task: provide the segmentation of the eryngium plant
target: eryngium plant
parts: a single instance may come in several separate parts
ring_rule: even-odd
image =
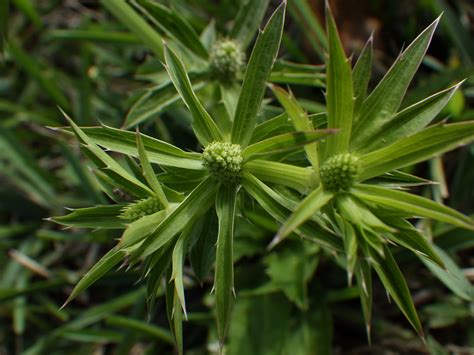
[[[118,189],[122,200],[128,200],[127,204],[122,202],[109,206],[99,206],[76,210],[67,216],[54,218],[56,222],[71,226],[98,228],[126,228],[119,242],[79,282],[68,299],[68,303],[108,271],[124,261],[132,267],[141,264],[148,287],[148,304],[152,306],[163,276],[167,277],[166,288],[167,310],[177,345],[182,353],[182,316],[187,317],[183,279],[183,264],[189,253],[197,277],[205,277],[215,260],[214,286],[218,333],[222,344],[228,327],[234,290],[233,279],[233,242],[238,200],[252,199],[274,213],[281,223],[289,216],[289,211],[280,205],[274,211],[266,205],[271,198],[271,191],[263,181],[307,191],[314,174],[311,170],[275,161],[272,157],[294,152],[337,131],[335,129],[296,131],[272,135],[276,124],[288,116],[281,115],[267,123],[256,125],[256,118],[261,106],[270,73],[278,52],[283,28],[286,3],[282,3],[276,10],[257,39],[247,66],[234,116],[230,121],[227,117],[211,117],[194,92],[184,66],[177,54],[165,46],[164,51],[165,65],[173,84],[194,118],[192,126],[196,136],[203,149],[203,153],[189,153],[169,144],[147,136],[107,127],[81,128],[66,116],[85,153],[98,168],[96,175],[105,190],[113,200],[119,200],[116,195]],[[342,250],[342,245],[333,232],[309,221],[302,229],[317,242],[332,250]],[[127,171],[100,147],[129,155],[128,162],[132,172]],[[217,240],[211,240],[213,233],[208,233],[208,221],[217,214]],[[164,172],[157,177],[151,163],[159,164]],[[139,157],[141,167],[137,165],[132,157]]]
[[[366,94],[371,71],[372,51],[372,38],[368,42],[352,70],[350,59],[346,58],[332,15],[327,8],[327,32],[329,43],[329,54],[326,65],[326,85],[327,127],[341,129],[336,135],[330,136],[324,141],[306,146],[306,155],[319,180],[312,192],[301,201],[275,237],[273,244],[280,242],[304,222],[317,216],[326,226],[330,226],[343,240],[345,253],[344,262],[350,283],[354,273],[360,290],[360,296],[368,334],[370,329],[372,294],[371,268],[375,270],[386,289],[417,332],[422,336],[422,329],[405,280],[394,259],[388,245],[395,244],[408,249],[442,267],[443,263],[425,236],[407,220],[415,218],[428,218],[473,230],[474,224],[471,219],[452,209],[406,191],[407,187],[428,183],[419,178],[397,170],[418,163],[471,141],[474,135],[474,122],[448,124],[442,122],[426,127],[441,111],[461,83],[437,93],[406,108],[399,110],[408,86],[425,54],[439,20],[435,20],[403,51],[384,77],[370,94]],[[297,130],[309,128],[310,122],[293,96],[279,87],[273,87],[274,92],[292,120]]]
[[[183,263],[188,254],[196,277],[202,279],[215,264],[214,285],[218,331],[222,346],[228,325],[233,297],[233,242],[236,217],[246,212],[241,206],[257,205],[282,225],[273,245],[294,233],[315,242],[347,267],[350,281],[354,275],[359,286],[363,312],[370,329],[372,288],[371,269],[375,269],[386,288],[420,335],[421,327],[405,281],[388,247],[388,243],[398,244],[441,266],[442,262],[428,241],[407,219],[415,217],[426,217],[473,229],[473,221],[458,212],[427,199],[402,191],[404,187],[426,183],[423,179],[398,171],[401,167],[417,163],[473,139],[474,123],[442,124],[425,128],[447,102],[458,85],[443,91],[400,111],[399,107],[408,86],[426,50],[437,22],[428,27],[404,52],[373,92],[365,96],[370,75],[372,50],[370,39],[353,70],[342,48],[334,22],[329,12],[327,18],[329,53],[327,65],[327,114],[315,117],[307,116],[292,95],[273,85],[273,91],[287,112],[257,125],[256,119],[279,46],[284,21],[285,3],[275,12],[258,38],[248,62],[235,111],[232,116],[210,116],[194,92],[183,63],[178,55],[169,48],[163,49],[166,66],[171,81],[193,116],[193,130],[202,148],[202,153],[186,152],[172,145],[145,135],[107,127],[80,128],[70,119],[70,124],[84,151],[98,168],[96,175],[103,188],[117,204],[80,209],[54,220],[65,225],[95,228],[126,228],[119,243],[98,262],[75,287],[67,303],[114,267],[124,262],[135,268],[141,265],[148,290],[148,304],[152,306],[164,274],[168,315],[178,347],[182,351],[182,317],[187,315],[183,282]],[[125,169],[101,148],[126,155],[129,169]],[[208,230],[217,214],[217,239]],[[158,164],[163,171],[157,175],[151,164]],[[298,166],[292,165],[295,156],[303,157]],[[326,126],[326,130],[314,130],[314,125]],[[295,129],[286,124],[289,115]]]

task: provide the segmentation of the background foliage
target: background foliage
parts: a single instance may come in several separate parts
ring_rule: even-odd
[[[143,283],[135,283],[141,274],[134,270],[109,273],[67,307],[59,309],[80,277],[111,247],[120,235],[114,230],[63,229],[44,219],[65,214],[63,207],[78,208],[107,202],[72,138],[44,127],[66,125],[57,106],[70,113],[81,127],[102,123],[112,127],[132,128],[139,123],[141,131],[185,149],[196,150],[197,143],[189,127],[192,117],[180,102],[171,85],[162,85],[168,77],[162,66],[162,41],[154,33],[191,46],[198,57],[203,51],[189,35],[171,26],[179,21],[170,14],[170,24],[164,28],[140,26],[140,30],[130,31],[130,22],[139,20],[121,18],[112,1],[47,1],[13,0],[2,3],[0,10],[3,51],[0,82],[0,270],[0,353],[86,353],[111,351],[116,354],[173,352],[173,336],[168,327],[163,295],[158,298],[152,313],[147,310]],[[474,240],[472,232],[447,226],[437,226],[432,237],[452,277],[402,250],[393,250],[406,278],[425,331],[426,346],[411,329],[399,310],[387,301],[384,288],[374,279],[372,342],[368,346],[357,288],[348,286],[346,273],[312,243],[292,240],[269,254],[265,249],[278,228],[274,221],[253,216],[240,216],[234,245],[235,283],[238,294],[229,331],[229,353],[274,354],[379,353],[393,351],[401,353],[469,353],[474,346],[472,273]],[[372,30],[374,34],[374,61],[373,84],[379,81],[402,47],[418,34],[443,10],[444,16],[431,46],[402,106],[405,106],[467,78],[438,119],[472,120],[474,55],[473,26],[474,9],[468,1],[426,0],[422,1],[387,1],[331,2],[346,52],[359,54]],[[418,193],[444,203],[467,214],[474,213],[474,149],[470,145],[406,170],[440,183],[418,188]],[[299,63],[322,64],[327,44],[323,29],[323,2],[292,1],[288,2],[288,12],[279,58]],[[184,267],[188,321],[183,323],[185,353],[218,352],[217,330],[214,324],[211,276],[199,281]],[[240,7],[239,1],[162,1],[185,19],[195,35],[210,33],[209,23],[214,24],[216,36],[240,34],[252,49],[254,34],[240,33],[233,24]],[[314,81],[290,76],[298,84],[290,87],[309,113],[324,111],[323,71],[316,67],[306,67]],[[213,113],[220,113],[222,96],[214,78],[205,76],[199,61],[188,63],[192,85]],[[270,0],[268,10],[260,15],[266,20],[278,4]],[[289,76],[273,73],[273,82],[290,82]],[[277,103],[269,101],[269,114],[278,113]],[[115,196],[125,202],[128,196]]]

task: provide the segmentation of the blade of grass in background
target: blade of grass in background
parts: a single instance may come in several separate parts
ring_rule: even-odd
[[[164,60],[163,49],[163,42],[162,38],[141,16],[136,13],[134,9],[123,0],[101,0],[101,3],[131,31],[147,46],[152,50],[158,59]]]

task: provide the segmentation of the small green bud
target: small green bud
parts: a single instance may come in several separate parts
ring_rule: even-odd
[[[236,182],[240,176],[241,168],[243,159],[241,155],[242,151],[240,145],[236,144],[220,142],[213,142],[204,149],[203,156],[203,163],[214,179],[224,184],[231,184]]]
[[[150,215],[159,211],[163,208],[162,207],[157,197],[150,197],[145,199],[140,200],[137,202],[131,203],[122,209],[122,212],[119,217],[123,219],[131,220],[133,221],[143,217],[147,215]]]
[[[234,41],[230,39],[222,39],[217,41],[216,41],[211,50],[210,57],[210,67],[212,72],[215,77],[224,83],[229,83],[234,82],[244,65],[245,59],[245,55],[240,48],[240,46]]]
[[[340,154],[330,158],[321,165],[320,170],[320,178],[324,189],[328,191],[336,192],[342,189],[347,189],[352,186],[359,171],[359,159],[355,156],[351,154]]]

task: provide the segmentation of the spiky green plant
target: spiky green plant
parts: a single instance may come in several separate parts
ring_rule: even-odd
[[[401,188],[427,183],[424,179],[396,170],[422,161],[474,139],[473,123],[438,124],[425,128],[437,115],[460,84],[442,91],[399,111],[405,91],[425,53],[438,20],[428,27],[404,52],[370,95],[366,95],[371,70],[372,44],[370,39],[353,70],[342,48],[333,19],[328,8],[327,21],[329,55],[326,67],[326,90],[327,114],[309,117],[293,96],[279,87],[270,86],[287,112],[257,125],[257,118],[280,43],[286,3],[282,3],[272,16],[257,40],[247,65],[234,115],[210,115],[196,95],[182,59],[168,46],[164,47],[165,66],[171,82],[193,117],[192,128],[204,152],[186,152],[172,145],[145,135],[104,126],[80,128],[68,117],[69,122],[85,153],[97,165],[96,175],[103,189],[117,204],[76,210],[66,216],[53,218],[56,222],[71,226],[125,229],[119,243],[100,260],[78,283],[66,303],[70,301],[110,270],[125,260],[132,268],[141,265],[147,284],[149,307],[153,304],[163,276],[172,283],[166,282],[167,313],[178,347],[182,353],[182,316],[187,317],[183,277],[184,259],[189,255],[197,278],[202,277],[215,265],[214,286],[218,333],[222,347],[230,318],[233,295],[233,241],[236,215],[245,215],[246,202],[250,201],[282,225],[271,246],[276,245],[293,233],[314,241],[347,268],[349,283],[354,275],[359,286],[363,312],[370,332],[372,287],[371,268],[375,269],[386,289],[420,335],[422,330],[406,283],[387,244],[395,243],[442,267],[443,263],[427,239],[407,220],[416,217],[430,218],[465,228],[474,229],[472,220],[458,212],[425,198],[408,193]],[[217,239],[213,241],[205,226],[216,214],[218,222]],[[101,149],[127,155],[128,170]],[[162,171],[157,175],[151,163],[159,165]],[[295,128],[286,124],[289,116]],[[118,191],[128,203],[116,197]],[[320,125],[325,130],[314,130]]]
[[[422,337],[422,329],[405,280],[397,265],[388,245],[395,244],[408,249],[442,267],[443,263],[425,236],[407,220],[415,218],[427,218],[474,230],[474,222],[468,217],[448,207],[408,192],[406,188],[430,182],[397,170],[418,163],[473,140],[474,124],[470,122],[447,124],[442,122],[426,127],[440,112],[461,84],[460,83],[400,110],[405,93],[425,54],[439,20],[439,17],[419,35],[403,52],[371,93],[367,96],[367,88],[370,77],[372,57],[372,37],[368,42],[355,65],[351,69],[351,60],[346,57],[331,12],[327,6],[326,21],[329,49],[326,67],[326,84],[327,128],[340,128],[338,134],[329,137],[324,141],[306,147],[307,157],[319,179],[317,186],[298,205],[291,216],[281,227],[272,244],[276,245],[307,220],[318,216],[342,238],[344,245],[344,262],[350,283],[354,273],[360,292],[360,296],[368,334],[370,334],[372,293],[371,268],[375,270],[386,289],[417,332]],[[273,91],[291,118],[297,130],[308,128],[309,120],[293,96],[275,85]]]
[[[269,5],[269,0],[246,1],[239,9],[234,21],[227,32],[220,25],[218,30],[215,22],[211,21],[200,35],[182,14],[174,8],[155,1],[139,0],[128,3],[124,0],[101,0],[102,4],[121,22],[140,38],[159,60],[164,60],[163,41],[167,42],[169,47],[180,50],[180,58],[186,66],[193,90],[200,93],[206,107],[211,106],[224,107],[232,116],[238,97],[238,92],[243,75],[246,58],[246,52],[254,37]],[[151,84],[131,108],[127,115],[123,127],[130,128],[153,119],[171,109],[181,99],[170,80],[164,80],[163,69],[158,63],[154,64],[146,63],[145,74],[138,75]],[[321,87],[323,74],[320,66],[303,65],[279,60],[268,79],[274,83],[293,83]],[[150,72],[149,67],[158,67]]]
[[[270,135],[275,128],[266,124],[256,125],[256,117],[260,108],[270,73],[278,52],[283,27],[286,3],[283,2],[275,11],[257,40],[249,60],[234,117],[230,122],[225,123],[225,117],[211,117],[193,91],[183,64],[175,52],[165,46],[165,64],[170,77],[182,99],[193,115],[193,129],[204,153],[188,153],[167,143],[143,135],[106,127],[81,129],[72,120],[68,119],[86,154],[98,166],[97,176],[106,189],[117,188],[136,199],[142,199],[126,206],[121,204],[76,210],[67,216],[54,218],[56,222],[72,226],[114,228],[123,226],[125,218],[130,220],[117,246],[105,255],[78,283],[66,303],[70,301],[113,267],[126,259],[132,266],[141,262],[148,285],[148,302],[152,305],[164,273],[173,284],[166,283],[169,317],[178,347],[182,350],[181,321],[186,309],[183,281],[183,263],[190,250],[209,236],[200,231],[207,215],[218,214],[218,231],[216,244],[214,285],[218,332],[222,345],[228,327],[234,290],[233,279],[233,234],[238,200],[268,194],[262,180],[303,190],[311,186],[312,172],[308,169],[273,161],[271,156],[297,151],[304,145],[312,143],[334,133],[335,129],[292,132],[279,135]],[[341,249],[334,233],[313,223],[307,223],[305,229],[317,241],[333,249]],[[142,166],[131,174],[98,146],[139,158]],[[150,163],[158,163],[166,172],[161,179],[181,184],[185,191],[185,195],[162,185]],[[213,243],[204,243],[207,249],[198,254],[199,259],[212,258],[204,264],[212,264]],[[278,219],[283,223],[289,212],[283,209],[278,212]],[[276,122],[286,119],[286,115],[276,117]],[[265,207],[265,201],[253,198]]]

